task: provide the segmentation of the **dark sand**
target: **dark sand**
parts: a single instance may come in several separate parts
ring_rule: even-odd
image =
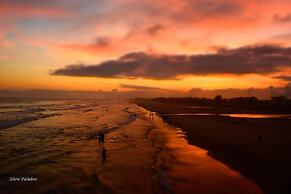
[[[291,119],[281,119],[235,118],[219,116],[194,116],[168,115],[162,117],[171,125],[181,128],[186,132],[189,143],[208,150],[210,155],[223,162],[232,168],[238,171],[259,185],[266,193],[275,194],[284,194],[291,193]],[[207,112],[207,108],[190,109],[186,104],[182,105],[140,100],[135,103],[147,109],[163,115],[164,113]],[[261,142],[258,140],[261,135]]]

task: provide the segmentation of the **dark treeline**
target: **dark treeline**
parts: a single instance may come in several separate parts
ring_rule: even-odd
[[[183,98],[173,97],[169,97],[167,98],[163,97],[148,99],[144,99],[138,98],[135,100],[149,101],[163,103],[167,103],[179,105],[198,106],[208,106],[216,108],[239,108],[251,110],[255,110],[272,112],[291,113],[291,100],[284,96],[273,97],[269,100],[260,100],[255,97],[242,97],[228,98],[224,98],[220,95],[217,95],[214,99],[204,98],[187,97]]]

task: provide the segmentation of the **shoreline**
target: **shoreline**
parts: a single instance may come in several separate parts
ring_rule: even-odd
[[[208,151],[195,146],[190,145],[186,138],[185,133],[180,129],[166,123],[162,118],[157,115],[150,115],[151,112],[141,107],[153,125],[148,134],[153,141],[154,147],[158,150],[153,167],[155,171],[155,176],[154,178],[164,190],[173,193],[183,193],[187,194],[191,191],[200,193],[217,194],[231,194],[235,193],[240,194],[262,194],[264,193],[255,183],[241,175],[240,173],[230,168],[226,165],[212,157],[208,155]],[[221,187],[222,184],[226,187]]]
[[[249,118],[240,119],[228,117],[185,115],[163,115],[170,112],[168,111],[174,108],[176,112],[175,105],[151,104],[150,101],[143,102],[139,101],[136,104],[150,111],[157,112],[162,117],[164,121],[171,125],[182,129],[186,134],[189,144],[200,147],[209,151],[209,155],[220,161],[241,173],[245,176],[259,185],[268,194],[288,194],[291,190],[290,184],[291,180],[291,168],[289,164],[291,163],[291,156],[289,156],[291,149],[290,143],[291,139],[291,131],[287,129],[291,128],[291,123],[289,119]],[[177,110],[182,111],[183,107]],[[257,138],[261,138],[260,142]]]

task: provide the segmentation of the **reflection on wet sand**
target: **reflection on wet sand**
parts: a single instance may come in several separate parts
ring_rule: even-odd
[[[291,119],[291,115],[289,114],[223,114],[205,113],[178,113],[174,114],[166,114],[168,115],[172,115],[189,116],[224,116],[238,118],[263,118],[286,119]]]
[[[291,119],[291,115],[287,114],[223,114],[221,115],[226,116],[238,118],[280,118]]]
[[[222,163],[209,156],[207,151],[194,146],[189,145],[182,131],[176,128],[173,128],[164,123],[160,118],[156,117],[155,121],[158,128],[155,133],[159,137],[161,132],[164,138],[163,143],[163,149],[160,154],[159,159],[170,178],[172,183],[172,188],[175,193],[192,193],[223,194],[234,194],[232,193],[240,194],[263,193],[263,191],[256,185],[237,172],[231,169]]]
[[[103,146],[102,151],[102,156],[101,154],[102,158],[102,163],[105,163],[106,161],[106,150]]]

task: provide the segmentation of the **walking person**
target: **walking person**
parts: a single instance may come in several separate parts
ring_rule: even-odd
[[[99,134],[98,140],[99,138],[99,143],[102,143],[103,144],[105,140],[105,134],[102,132],[100,133]]]

